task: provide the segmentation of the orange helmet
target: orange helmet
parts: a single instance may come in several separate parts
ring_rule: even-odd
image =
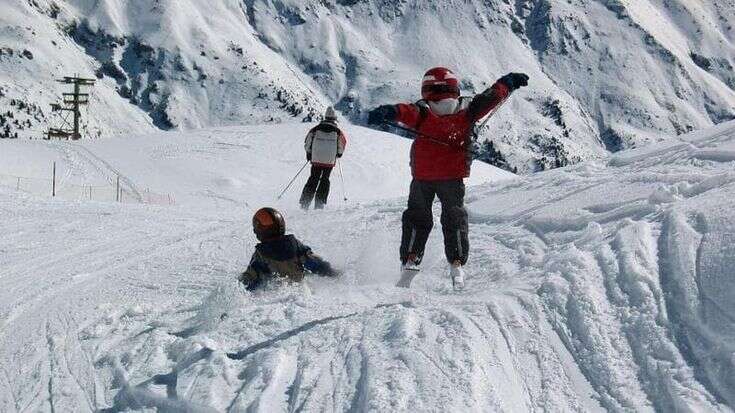
[[[258,210],[253,217],[253,229],[258,240],[263,241],[267,241],[285,235],[285,221],[282,215],[275,208],[265,207]]]

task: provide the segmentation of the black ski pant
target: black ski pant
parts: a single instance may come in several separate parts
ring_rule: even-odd
[[[409,255],[415,254],[418,263],[420,263],[424,253],[426,243],[433,226],[432,205],[436,195],[439,199],[442,207],[441,220],[446,257],[449,262],[460,261],[462,265],[466,264],[469,250],[468,227],[468,215],[464,205],[465,186],[462,179],[435,181],[424,181],[415,179],[411,182],[408,206],[402,217],[403,228],[400,252],[401,261],[404,265]]]
[[[302,208],[308,209],[312,201],[315,197],[315,209],[323,208],[326,203],[329,194],[330,184],[329,178],[333,167],[326,166],[312,165],[311,168],[311,173],[303,189],[300,201]]]

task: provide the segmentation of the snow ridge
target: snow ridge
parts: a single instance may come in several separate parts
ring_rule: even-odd
[[[150,132],[155,128],[184,129],[237,124],[313,120],[331,103],[353,121],[363,120],[365,109],[384,103],[417,100],[421,73],[435,65],[448,65],[461,76],[464,93],[478,93],[510,70],[530,73],[531,87],[518,93],[481,136],[491,141],[500,163],[525,173],[601,158],[607,152],[645,145],[665,134],[674,136],[735,118],[733,22],[735,9],[731,3],[647,0],[632,2],[613,0],[582,1],[536,0],[470,2],[455,0],[441,2],[378,0],[325,2],[320,0],[252,0],[211,5],[195,1],[159,1],[148,5],[72,0],[61,3],[49,0],[15,1],[8,6],[0,36],[6,46],[0,54],[0,112],[14,114],[0,119],[0,128],[7,126],[7,135],[38,136],[56,117],[45,108],[62,92],[52,77],[72,73],[98,77],[84,133],[93,136],[118,136],[127,131]]]

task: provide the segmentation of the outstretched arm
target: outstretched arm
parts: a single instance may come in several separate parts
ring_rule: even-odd
[[[487,115],[487,114],[505,101],[511,93],[521,87],[527,86],[529,77],[521,73],[510,73],[500,78],[495,84],[483,92],[475,96],[469,105],[468,112],[473,121],[478,121]]]
[[[334,269],[329,262],[323,259],[318,255],[312,252],[311,248],[297,240],[297,250],[302,263],[305,270],[311,273],[324,276],[335,277],[340,275],[340,272]]]
[[[383,105],[370,111],[368,117],[368,124],[373,125],[377,125],[389,123],[399,122],[409,128],[413,128],[418,124],[420,117],[420,110],[416,105],[410,104],[399,104],[395,105]]]
[[[304,262],[304,268],[310,272],[318,275],[330,277],[336,277],[340,275],[339,271],[335,270],[331,265],[331,264],[316,254],[309,252],[306,256]]]

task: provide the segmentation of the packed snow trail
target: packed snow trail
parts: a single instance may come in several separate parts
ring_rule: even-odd
[[[282,203],[289,230],[346,273],[342,279],[308,278],[304,284],[254,293],[244,292],[234,279],[245,267],[256,240],[248,227],[251,211],[272,200],[302,161],[301,148],[284,140],[294,127],[227,129],[161,137],[91,142],[84,146],[139,185],[177,193],[177,207],[56,201],[22,195],[9,188],[0,188],[2,294],[0,298],[0,411],[81,411],[143,409],[170,411],[731,411],[735,403],[735,286],[734,215],[731,205],[735,190],[735,123],[654,146],[620,154],[606,160],[468,189],[472,247],[465,292],[454,292],[447,274],[438,222],[427,246],[427,258],[411,290],[396,289],[400,216],[406,200],[398,199],[407,184],[406,145],[377,149],[395,142],[382,134],[359,130],[345,154],[345,167],[350,160],[355,203],[343,204],[334,193],[328,210],[303,212],[296,208],[297,188]],[[278,156],[265,163],[262,155],[276,147]],[[476,175],[490,177],[496,172],[479,167]]]

